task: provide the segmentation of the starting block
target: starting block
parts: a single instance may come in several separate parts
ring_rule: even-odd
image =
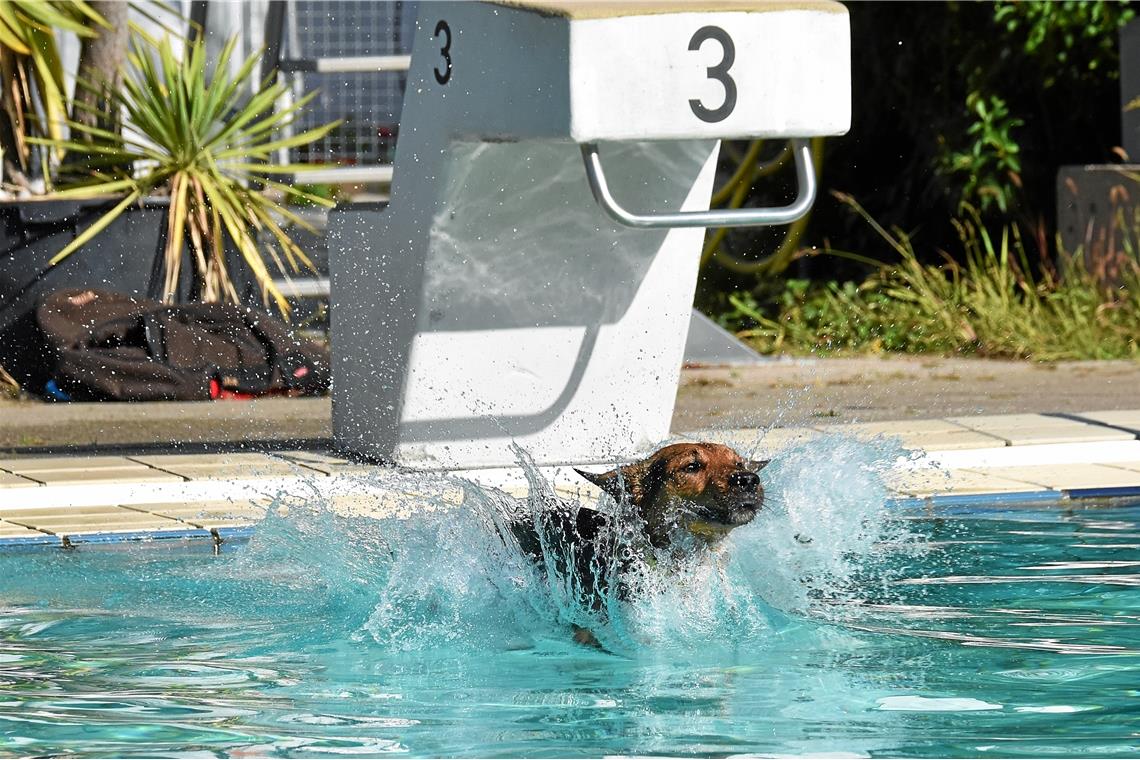
[[[850,48],[847,10],[836,1],[763,2],[422,3],[407,84],[390,203],[386,210],[338,210],[330,219],[334,437],[341,448],[416,469],[449,469],[513,465],[515,441],[540,464],[608,461],[641,453],[668,436],[705,227],[786,224],[807,212],[815,196],[815,176],[805,138],[845,133],[850,123]],[[721,138],[791,138],[797,163],[798,196],[785,207],[710,212],[709,204]]]

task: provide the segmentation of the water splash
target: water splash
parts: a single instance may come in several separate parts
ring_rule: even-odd
[[[977,754],[997,735],[1016,736],[1006,750],[1021,755],[1134,755],[1135,586],[1118,584],[1140,522],[1140,506],[1014,510],[906,522],[929,546],[917,560],[897,552],[915,542],[896,522],[880,477],[898,453],[894,446],[826,436],[782,454],[763,475],[771,502],[752,525],[735,532],[718,553],[665,574],[647,571],[637,596],[597,625],[611,655],[572,643],[565,615],[575,615],[572,590],[551,581],[497,533],[496,521],[509,512],[532,515],[546,500],[567,498],[532,468],[530,500],[441,476],[378,471],[361,478],[315,480],[311,499],[281,499],[250,543],[212,556],[203,543],[165,542],[0,556],[0,597],[2,720],[16,727],[12,743],[27,754],[123,755],[142,745],[148,754],[372,754],[396,750],[413,756],[822,755],[836,750],[913,757]]]
[[[893,439],[865,441],[838,434],[825,434],[785,448],[763,472],[766,494],[766,515],[730,535],[736,576],[757,595],[783,610],[833,617],[844,604],[855,602],[869,593],[881,592],[887,579],[886,559],[901,547],[913,546],[909,532],[888,506],[892,495],[885,482],[889,472],[907,452]]]
[[[839,622],[844,604],[860,600],[870,579],[876,582],[884,542],[893,543],[900,532],[888,512],[882,476],[899,453],[891,446],[868,445],[838,436],[827,436],[788,450],[762,472],[769,502],[752,523],[736,530],[718,548],[681,559],[647,553],[634,516],[608,498],[576,500],[559,492],[521,450],[518,461],[530,487],[525,499],[466,480],[437,474],[384,471],[340,480],[337,492],[279,499],[245,548],[186,568],[147,547],[122,548],[137,558],[119,574],[92,571],[100,562],[98,552],[37,555],[26,560],[31,573],[53,578],[52,587],[68,607],[113,610],[141,616],[184,610],[187,621],[240,620],[252,627],[290,622],[280,630],[300,647],[329,642],[374,642],[391,652],[484,651],[570,645],[570,625],[590,629],[608,651],[626,656],[721,659],[742,648],[766,647],[772,636],[807,619]],[[613,514],[615,555],[627,559],[620,584],[616,565],[598,569],[610,578],[609,595],[596,605],[586,604],[573,576],[556,568],[575,564],[568,556],[576,547],[548,540],[537,564],[521,549],[506,526],[511,519],[536,520],[556,503],[568,509],[594,508]]]
[[[713,658],[726,649],[761,645],[774,630],[796,624],[789,614],[837,619],[836,611],[859,599],[869,571],[886,543],[897,544],[904,532],[887,510],[888,492],[882,478],[902,451],[889,443],[866,444],[841,436],[827,436],[788,450],[763,472],[769,503],[753,523],[735,531],[720,547],[682,559],[649,555],[636,536],[635,517],[604,495],[598,503],[575,502],[558,493],[521,449],[517,453],[530,490],[525,500],[464,480],[460,506],[418,512],[413,519],[363,520],[352,526],[353,543],[384,548],[369,552],[363,566],[351,560],[338,569],[363,585],[360,601],[367,609],[364,634],[396,650],[424,650],[439,646],[474,648],[528,647],[548,638],[567,639],[570,624],[590,629],[606,648],[615,653],[699,651]],[[595,508],[615,515],[614,555],[628,558],[620,585],[616,565],[597,569],[610,579],[609,594],[594,607],[586,603],[573,575],[557,570],[572,565],[576,547],[545,538],[541,562],[533,562],[512,538],[507,523],[522,518],[540,524],[542,514],[556,504],[565,509]],[[618,586],[629,589],[629,598],[619,598]]]

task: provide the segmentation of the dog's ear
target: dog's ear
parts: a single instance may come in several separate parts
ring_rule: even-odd
[[[627,476],[619,477],[619,470],[615,469],[608,472],[596,474],[583,471],[575,468],[576,472],[584,478],[598,487],[617,501],[622,499],[624,493],[628,493],[631,489]]]
[[[750,470],[757,473],[770,464],[771,460],[748,460],[746,469]]]
[[[634,507],[639,507],[654,497],[663,482],[665,470],[664,462],[659,460],[645,460],[600,474],[588,473],[575,468],[576,472],[611,496],[614,500],[620,502],[626,498]]]

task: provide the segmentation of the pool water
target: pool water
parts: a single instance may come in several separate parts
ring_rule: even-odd
[[[651,755],[707,756],[839,753],[850,756],[1137,756],[1140,738],[1140,504],[1067,503],[1019,508],[932,510],[889,503],[881,478],[900,452],[834,437],[785,454],[764,472],[770,503],[753,524],[735,531],[720,553],[646,579],[639,598],[615,605],[605,620],[575,607],[571,589],[536,572],[492,527],[498,513],[521,506],[505,495],[466,483],[463,507],[428,511],[412,520],[341,515],[320,501],[271,515],[247,545],[228,545],[219,557],[197,544],[169,542],[69,551],[7,552],[0,559],[0,755],[148,756],[272,756],[381,755],[472,757]],[[589,624],[609,652],[573,644],[569,622]],[[536,493],[549,492],[540,475],[530,471]]]

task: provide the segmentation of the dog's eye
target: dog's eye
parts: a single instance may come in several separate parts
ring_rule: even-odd
[[[704,466],[702,462],[698,461],[693,461],[684,466],[682,470],[686,472],[697,472],[703,469]]]

